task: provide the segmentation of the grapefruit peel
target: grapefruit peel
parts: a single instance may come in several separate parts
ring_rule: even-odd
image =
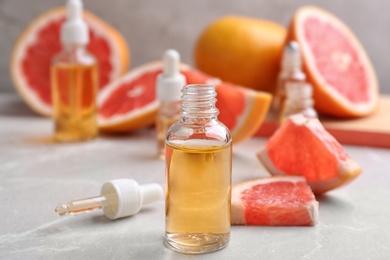
[[[197,68],[206,73],[220,78],[225,81],[240,85],[257,90],[266,91],[272,93],[276,83],[276,78],[278,73],[279,61],[282,51],[284,42],[287,32],[284,27],[271,21],[239,16],[224,16],[214,21],[208,25],[198,37],[197,41],[194,48],[194,60]]]
[[[239,115],[235,114],[236,118],[235,125],[229,128],[233,137],[233,143],[238,143],[246,140],[254,135],[260,127],[264,120],[266,116],[272,100],[272,96],[269,93],[257,91],[249,89],[236,85],[232,87],[237,91],[243,92],[244,100],[244,106]],[[217,93],[221,95],[226,88],[230,87],[230,84],[221,82],[221,84],[218,84],[216,88]],[[225,112],[221,110],[225,107],[221,107],[220,110],[220,114]],[[230,117],[234,115],[225,115]],[[217,107],[219,107],[218,101],[217,102]],[[232,103],[231,106],[235,106]],[[224,120],[221,118],[223,123]]]

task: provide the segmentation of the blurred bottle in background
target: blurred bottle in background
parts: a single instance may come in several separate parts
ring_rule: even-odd
[[[309,118],[317,118],[317,112],[313,109],[314,101],[312,98],[312,86],[306,82],[306,76],[302,70],[302,63],[300,49],[298,43],[294,41],[290,41],[285,48],[282,59],[281,70],[278,77],[278,83],[276,92],[273,103],[273,108],[279,116],[279,121],[284,122],[285,118],[293,114],[300,113]]]
[[[86,47],[89,41],[89,35],[88,28],[82,17],[82,10],[83,8],[81,0],[68,0],[67,5],[67,19],[61,29],[61,40],[63,48],[61,52],[52,59],[51,73],[52,95],[53,101],[53,116],[55,123],[55,140],[59,142],[65,142],[87,140],[96,137],[98,133],[96,114],[96,97],[98,89],[98,71],[97,62],[93,56],[87,52]]]
[[[298,43],[294,41],[290,41],[286,46],[284,50],[281,65],[281,70],[278,76],[277,87],[272,106],[274,110],[279,114],[282,108],[284,101],[286,97],[286,85],[290,82],[305,83],[306,77],[302,70],[302,64],[300,50]]]
[[[283,122],[288,116],[299,113],[303,114],[306,118],[316,118],[318,117],[317,113],[313,107],[314,105],[314,101],[312,98],[312,87],[310,84],[303,82],[289,82],[285,85],[286,91],[286,98],[285,98],[279,120]]]
[[[186,83],[186,79],[184,75],[180,73],[180,56],[177,51],[170,49],[165,52],[163,58],[163,72],[158,76],[156,84],[157,99],[159,100],[159,108],[156,120],[157,148],[159,158],[164,160],[165,154],[165,140],[168,130],[172,124],[176,122],[180,119],[181,99],[181,91]]]

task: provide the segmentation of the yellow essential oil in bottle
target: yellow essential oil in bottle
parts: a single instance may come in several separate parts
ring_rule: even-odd
[[[57,64],[52,66],[52,79],[53,115],[55,122],[55,139],[58,141],[75,141],[89,139],[93,138],[97,136],[96,108],[97,80],[97,68],[96,64],[88,65],[80,65]]]
[[[159,159],[164,159],[165,155],[165,140],[169,127],[180,119],[181,99],[181,91],[186,83],[186,79],[184,75],[180,73],[180,56],[178,52],[172,49],[168,49],[164,54],[163,59],[163,72],[158,75],[156,85],[156,94],[160,104],[156,120],[157,150]]]
[[[89,41],[89,34],[87,26],[82,17],[82,2],[79,0],[68,0],[67,5],[67,19],[61,29],[61,40],[63,47],[62,52],[55,56],[52,61],[51,72],[51,77],[53,108],[53,118],[55,122],[55,130],[54,139],[59,142],[65,142],[86,140],[96,137],[98,133],[96,114],[96,98],[98,87],[98,72],[97,63],[94,57],[86,51],[86,46]]]
[[[228,129],[217,120],[218,111],[215,107],[216,95],[214,86],[208,85],[187,85],[183,90],[183,102],[180,122],[173,125],[168,132],[166,143],[166,242],[170,248],[179,252],[191,254],[198,254],[212,252],[224,248],[228,243],[230,236],[231,185],[232,157],[231,137]]]

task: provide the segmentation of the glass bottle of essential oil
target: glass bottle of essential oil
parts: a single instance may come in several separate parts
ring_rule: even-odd
[[[281,70],[278,76],[277,87],[274,97],[272,106],[274,111],[279,114],[282,109],[284,101],[286,97],[286,84],[295,82],[300,83],[305,83],[306,77],[302,70],[302,65],[300,49],[298,43],[294,41],[290,41],[285,48],[283,54],[281,66]]]
[[[228,243],[230,236],[232,149],[230,132],[224,125],[217,120],[218,109],[215,107],[216,97],[215,87],[211,85],[188,85],[183,88],[183,101],[180,121],[176,123],[169,129],[166,140],[166,244],[175,251],[191,254],[198,254],[216,251],[225,247]]]
[[[186,83],[186,79],[184,75],[180,73],[180,54],[176,51],[171,49],[164,52],[163,63],[163,72],[157,77],[156,88],[156,94],[159,101],[159,108],[156,120],[157,149],[159,158],[164,160],[165,154],[165,140],[169,127],[180,119],[181,97],[181,90]]]
[[[64,23],[61,29],[61,41],[63,46],[63,50],[53,58],[51,69],[52,98],[53,102],[53,116],[55,123],[55,132],[54,139],[59,142],[79,141],[93,138],[97,136],[98,132],[96,114],[96,98],[98,87],[98,71],[96,59],[92,55],[87,52],[86,47],[89,41],[89,35],[88,28],[82,17],[82,2],[79,0],[68,0],[67,5],[67,19]]]
[[[314,102],[312,98],[312,87],[309,83],[293,82],[289,82],[286,86],[286,96],[280,116],[280,121],[283,122],[288,116],[299,113],[303,114],[306,118],[317,118],[317,111],[313,108]]]

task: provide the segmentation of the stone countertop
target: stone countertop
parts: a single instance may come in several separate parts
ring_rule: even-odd
[[[320,206],[319,224],[314,227],[257,227],[233,226],[231,230],[231,240],[227,248],[211,254],[196,256],[187,256],[173,252],[163,245],[164,231],[164,201],[146,206],[138,215],[114,221],[107,220],[100,210],[76,216],[58,217],[54,212],[55,206],[60,202],[99,195],[100,188],[104,181],[119,178],[133,178],[141,184],[155,182],[164,185],[164,162],[155,158],[154,130],[150,128],[126,136],[102,136],[92,142],[68,144],[51,143],[52,123],[49,119],[35,116],[16,95],[0,94],[0,259],[195,259],[383,259],[389,259],[390,253],[390,150],[365,147],[346,146],[346,150],[363,168],[363,174],[348,186],[329,192],[326,196],[319,198]],[[265,139],[254,138],[236,146],[233,155],[233,183],[269,175],[256,158],[255,154],[265,142]]]

